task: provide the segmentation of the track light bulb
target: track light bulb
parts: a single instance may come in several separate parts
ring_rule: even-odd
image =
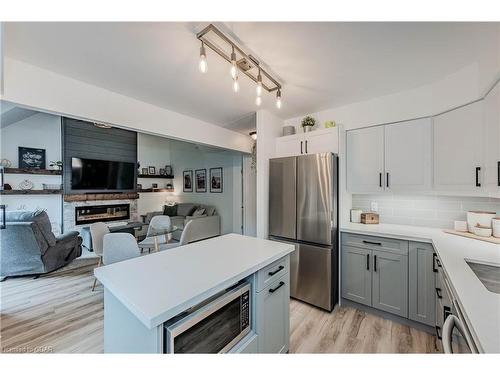
[[[262,79],[260,71],[260,67],[259,69],[257,78],[257,82],[256,93],[259,98],[262,94]]]
[[[256,100],[255,102],[257,106],[260,106],[262,103],[262,99],[259,95],[258,97],[257,95]]]
[[[236,77],[233,81],[233,90],[235,93],[239,92],[240,86],[239,88],[239,83],[237,75]]]
[[[230,72],[231,76],[233,79],[234,81],[238,76],[238,71],[236,59],[236,55],[233,47],[233,50],[231,54],[231,67]]]
[[[203,42],[200,48],[200,52],[199,69],[201,73],[206,73],[208,69],[208,66],[206,57],[206,53],[205,48]]]

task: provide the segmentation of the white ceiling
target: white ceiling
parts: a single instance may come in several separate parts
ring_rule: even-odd
[[[252,22],[218,25],[240,40],[244,48],[263,61],[283,83],[283,109],[275,109],[273,94],[264,94],[263,106],[284,119],[404,90],[430,83],[477,60],[479,40],[496,34],[498,25],[494,23],[264,23]],[[240,94],[232,93],[229,65],[214,53],[208,50],[208,73],[204,75],[197,70],[199,43],[194,35],[208,23],[49,23],[7,23],[5,27],[5,55],[153,104],[242,132],[247,132],[250,126],[246,120],[255,109],[255,84],[242,75]]]

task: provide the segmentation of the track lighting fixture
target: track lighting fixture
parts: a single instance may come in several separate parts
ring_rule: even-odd
[[[206,57],[206,53],[205,48],[203,40],[201,43],[200,52],[199,69],[201,73],[206,73],[208,69],[207,61]]]
[[[208,47],[224,59],[231,64],[230,73],[233,81],[232,86],[234,92],[238,93],[240,88],[239,77],[241,72],[256,83],[256,97],[255,102],[258,107],[262,104],[262,94],[265,89],[268,93],[276,91],[276,106],[278,109],[282,107],[281,96],[282,85],[269,73],[265,69],[265,65],[253,56],[246,53],[234,42],[212,24],[210,24],[196,35],[201,42],[200,53],[199,69],[202,73],[206,73],[208,69],[205,46]]]

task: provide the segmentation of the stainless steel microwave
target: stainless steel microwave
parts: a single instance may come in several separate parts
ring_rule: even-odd
[[[164,323],[164,353],[226,353],[251,331],[251,312],[250,283],[244,282],[196,306],[177,317]]]

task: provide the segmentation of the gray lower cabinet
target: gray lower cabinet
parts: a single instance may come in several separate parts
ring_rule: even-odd
[[[342,248],[342,262],[341,266],[342,284],[342,297],[366,305],[371,306],[372,302],[372,279],[370,265],[371,250],[360,248],[354,246],[344,245]]]
[[[408,317],[408,256],[390,252],[373,250],[373,263],[372,284],[373,288],[372,307],[404,317]]]
[[[434,261],[434,250],[432,245],[428,243],[410,242],[409,245],[409,319],[428,325],[434,326],[436,321],[435,318],[436,306],[435,290],[436,286],[435,282]]]
[[[287,273],[281,278],[271,283],[261,290],[256,293],[257,303],[258,308],[256,312],[258,325],[257,330],[259,353],[283,353],[289,351],[289,298],[290,292],[289,273]]]

